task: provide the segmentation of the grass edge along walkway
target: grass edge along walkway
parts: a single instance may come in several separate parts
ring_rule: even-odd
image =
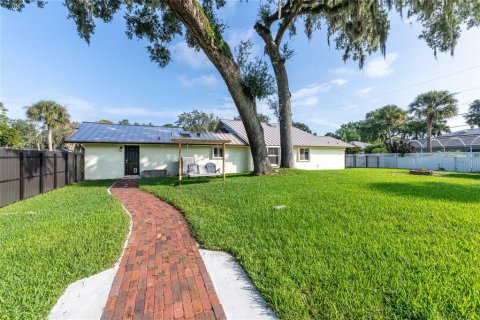
[[[130,224],[130,217],[114,197],[106,191],[113,181],[85,181],[80,183],[51,191],[5,207],[0,209],[0,294],[0,319],[45,319],[56,302],[69,284],[112,267],[121,255]]]
[[[141,180],[141,188],[173,204],[184,213],[197,239],[205,248],[230,252],[235,256],[262,294],[282,319],[424,318],[480,318],[480,221],[479,217],[480,197],[480,174],[443,173],[442,177],[411,176],[400,170],[376,169],[351,169],[338,171],[313,171],[287,170],[282,174],[262,177],[232,176],[225,182],[218,179],[187,179],[181,187],[176,186],[176,179]],[[274,210],[275,205],[287,205],[285,210]]]

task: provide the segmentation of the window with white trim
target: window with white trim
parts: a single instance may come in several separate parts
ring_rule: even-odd
[[[212,158],[215,159],[223,158],[223,148],[221,147],[213,147],[212,150]]]
[[[310,149],[308,148],[299,148],[299,161],[310,161]]]
[[[267,148],[268,158],[271,164],[274,165],[278,166],[279,164],[279,148]]]

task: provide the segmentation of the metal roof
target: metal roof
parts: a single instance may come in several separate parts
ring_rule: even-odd
[[[478,129],[470,129],[458,131],[450,133],[435,137],[432,137],[432,148],[444,148],[451,147],[456,148],[475,146],[480,146],[480,128]],[[413,145],[418,148],[426,148],[427,144],[427,139],[410,140],[409,142]]]
[[[368,143],[363,142],[359,141],[349,141],[349,144],[351,144],[362,149],[364,149],[369,146],[371,145]]]
[[[444,134],[441,136],[439,137],[443,137],[462,136],[480,136],[480,128],[476,128],[474,129],[467,129]]]
[[[172,140],[177,139],[204,140],[217,140],[222,141],[229,140],[229,145],[244,145],[246,143],[233,134],[229,133],[203,133],[187,132],[180,128],[170,128],[158,126],[125,125],[115,124],[109,124],[85,122],[78,127],[76,132],[67,139],[67,142],[74,143],[142,143],[173,144]]]
[[[292,141],[294,146],[324,147],[350,148],[355,146],[352,145],[332,137],[324,136],[316,136],[294,127],[292,127]],[[273,124],[261,123],[264,131],[265,142],[267,146],[280,146],[280,129],[278,124]],[[239,120],[221,120],[219,126],[221,128],[235,134],[243,140],[243,141],[248,142],[248,138],[243,123]]]

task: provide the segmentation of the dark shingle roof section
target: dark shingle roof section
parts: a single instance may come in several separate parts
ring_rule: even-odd
[[[78,128],[76,132],[67,139],[67,142],[74,143],[146,143],[171,144],[173,139],[206,140],[230,140],[230,145],[246,145],[243,141],[233,134],[229,133],[201,133],[187,132],[179,128],[171,128],[156,126],[140,126],[130,125],[108,124],[84,122]]]
[[[351,148],[355,146],[334,138],[326,136],[317,136],[313,135],[292,126],[292,138],[294,146],[322,147],[345,148]],[[280,130],[278,125],[262,123],[265,137],[265,142],[267,146],[280,146]],[[232,133],[233,133],[240,137],[243,141],[248,142],[248,138],[242,122],[238,120],[221,120],[220,126]]]

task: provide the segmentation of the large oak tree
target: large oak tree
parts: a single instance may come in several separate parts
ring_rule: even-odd
[[[203,51],[216,68],[224,80],[231,96],[238,110],[248,136],[254,165],[254,174],[260,175],[271,172],[271,167],[268,159],[262,126],[258,119],[255,93],[244,80],[240,67],[235,60],[231,50],[222,35],[225,25],[217,19],[216,10],[225,4],[225,0],[204,0],[200,2],[195,0],[63,0],[69,13],[69,17],[75,21],[79,35],[88,42],[95,29],[96,20],[110,22],[118,11],[123,10],[127,25],[127,35],[131,38],[135,37],[146,40],[149,44],[147,48],[150,54],[151,59],[163,67],[167,65],[171,59],[171,53],[167,45],[177,36],[184,36],[189,46]],[[27,3],[35,3],[41,7],[45,4],[43,0],[0,0],[2,6],[8,9],[21,11]]]
[[[265,52],[269,57],[276,77],[278,102],[278,114],[280,123],[281,145],[281,167],[294,167],[292,140],[291,136],[292,114],[290,87],[286,65],[286,61],[293,56],[293,51],[284,40],[285,34],[296,35],[299,19],[303,19],[305,33],[310,40],[315,32],[322,27],[326,28],[328,44],[333,39],[336,49],[343,51],[343,60],[352,59],[359,62],[359,68],[363,67],[366,57],[379,49],[385,55],[387,38],[389,33],[390,25],[388,11],[394,10],[402,14],[406,13],[407,17],[412,20],[416,19],[422,26],[423,30],[419,38],[424,39],[436,56],[437,52],[453,51],[456,45],[463,26],[469,28],[480,25],[480,1],[435,0],[429,1],[407,0],[372,0],[368,1],[354,0],[268,0],[260,6],[259,19],[255,25],[255,29],[262,39],[265,45]]]

